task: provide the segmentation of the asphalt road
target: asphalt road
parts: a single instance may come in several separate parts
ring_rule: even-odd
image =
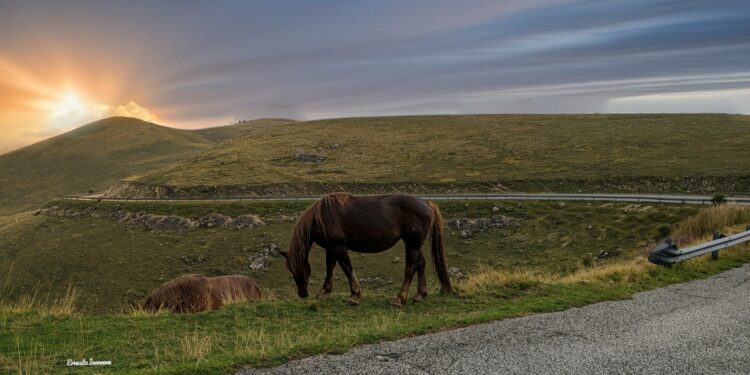
[[[415,195],[422,198],[432,200],[482,200],[486,199],[499,200],[550,200],[559,201],[563,200],[574,201],[612,201],[646,203],[707,204],[712,204],[712,197],[703,195],[648,194],[563,193],[488,193],[484,194],[477,193],[473,194],[439,194]],[[210,199],[192,198],[145,199],[135,198],[102,198],[99,193],[90,195],[65,196],[61,198],[71,200],[107,201],[120,202],[134,201],[139,202],[162,201],[188,202],[213,201],[242,201],[265,200],[308,201],[318,200],[318,196],[299,196],[214,198]],[[728,203],[743,205],[750,205],[750,197],[730,197],[725,198]]]
[[[541,314],[505,320],[390,342],[358,347],[343,355],[325,355],[299,360],[271,369],[243,369],[237,375],[264,374],[589,374],[750,374],[750,264],[728,271],[708,279],[679,284],[635,295],[632,300],[605,302],[555,313]]]

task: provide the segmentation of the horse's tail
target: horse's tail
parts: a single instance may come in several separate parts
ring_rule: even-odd
[[[432,208],[434,215],[431,231],[431,250],[434,268],[441,285],[441,292],[452,293],[453,291],[447,269],[447,264],[445,255],[444,232],[444,221],[439,207],[432,202],[427,201],[428,205]]]

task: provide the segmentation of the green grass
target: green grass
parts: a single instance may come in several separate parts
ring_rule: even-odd
[[[127,180],[108,192],[112,196],[149,196],[160,195],[183,196],[228,196],[262,194],[318,194],[337,190],[372,192],[399,190],[417,192],[532,190],[537,191],[625,191],[686,193],[747,192],[750,185],[750,147],[750,116],[701,114],[697,115],[487,115],[350,118],[290,123],[260,130],[224,143],[190,158]],[[324,157],[322,163],[298,161],[295,157],[299,152]]]
[[[191,131],[164,127],[132,118],[112,117],[95,122],[46,140],[0,156],[0,215],[6,215],[37,207],[58,195],[103,190],[121,179],[133,174],[144,173],[207,149],[229,137],[244,134],[255,129],[274,125],[284,122],[278,119],[258,120],[236,125]]]
[[[101,214],[117,209],[177,215],[194,219],[209,213],[221,213],[232,216],[250,213],[259,215],[267,224],[261,227],[240,230],[198,228],[184,232],[175,230],[148,230],[141,227],[131,228],[113,219],[88,217],[64,218],[23,214],[0,220],[0,275],[12,271],[9,295],[16,297],[31,293],[34,289],[63,291],[72,283],[86,296],[79,307],[84,311],[101,312],[119,311],[130,302],[140,301],[161,283],[182,274],[195,272],[210,275],[241,273],[255,278],[262,287],[271,289],[281,296],[290,295],[294,286],[281,257],[270,257],[267,270],[260,272],[250,270],[251,257],[274,242],[286,250],[296,217],[310,202],[181,203],[169,202],[138,203],[86,202],[58,200],[47,205],[81,211],[94,206]],[[585,264],[596,263],[595,257],[603,251],[618,255],[612,259],[623,259],[638,255],[641,248],[668,233],[671,227],[694,213],[697,207],[692,205],[637,205],[624,203],[445,201],[439,203],[446,219],[488,217],[497,213],[515,218],[513,227],[473,233],[469,239],[461,239],[459,231],[449,225],[446,231],[448,266],[460,268],[465,275],[470,275],[482,265],[508,270],[536,269],[555,274],[572,272]],[[403,244],[399,243],[394,249],[380,254],[351,254],[358,277],[374,280],[362,283],[366,293],[383,292],[395,294],[403,275]],[[311,291],[315,292],[320,288],[324,271],[324,252],[316,246],[311,255],[313,268]],[[337,272],[333,290],[344,291],[349,290],[342,272]]]
[[[325,301],[311,300],[266,301],[232,305],[217,311],[192,315],[113,315],[91,316],[82,315],[54,316],[31,311],[24,313],[8,313],[0,310],[0,369],[4,368],[10,373],[99,373],[226,374],[241,365],[270,366],[292,359],[322,353],[338,353],[347,351],[353,346],[459,326],[536,313],[561,310],[607,300],[629,298],[633,293],[675,283],[704,277],[750,261],[750,247],[723,252],[720,261],[691,261],[669,269],[645,265],[634,282],[624,282],[618,279],[569,284],[563,283],[511,283],[490,286],[492,293],[468,293],[461,299],[448,296],[432,295],[422,304],[408,304],[404,309],[395,309],[386,305],[390,295],[369,295],[360,306],[352,308],[341,304],[342,294]],[[89,358],[112,361],[112,366],[92,368],[67,368],[64,363],[69,359]]]
[[[228,139],[241,136],[263,128],[274,127],[281,124],[294,122],[294,120],[278,118],[263,118],[232,125],[223,126],[194,130],[193,132],[213,142],[218,143],[222,142]]]
[[[58,218],[20,214],[0,219],[0,249],[4,249],[0,265],[13,264],[13,273],[0,293],[0,370],[12,373],[110,373],[225,374],[242,365],[269,366],[313,354],[346,352],[353,346],[487,321],[582,306],[601,301],[627,298],[640,291],[708,276],[750,261],[750,245],[723,251],[718,262],[703,256],[668,269],[645,262],[644,246],[667,234],[689,232],[696,242],[705,239],[711,228],[693,224],[698,221],[721,222],[729,232],[744,229],[747,210],[673,205],[640,205],[620,203],[447,201],[440,204],[446,218],[488,216],[496,205],[502,214],[516,218],[518,225],[509,230],[478,233],[469,240],[461,240],[448,228],[448,264],[463,266],[469,278],[455,281],[462,298],[436,294],[437,284],[431,283],[427,302],[394,309],[387,304],[398,286],[366,286],[362,306],[350,307],[342,303],[347,293],[343,280],[336,281],[333,298],[301,300],[289,293],[292,282],[277,258],[266,273],[251,275],[276,292],[261,301],[230,305],[216,311],[191,315],[147,314],[122,308],[120,297],[147,292],[161,282],[154,276],[206,271],[225,266],[224,272],[243,271],[241,262],[234,264],[234,255],[245,253],[239,246],[255,247],[270,240],[286,240],[291,227],[290,217],[303,209],[306,202],[177,203],[171,202],[115,204],[57,200],[48,204],[79,212],[94,207],[99,214],[121,209],[196,218],[213,211],[235,216],[250,212],[261,215],[269,225],[249,230],[198,229],[186,232],[150,231],[139,228],[128,229],[111,219],[88,217]],[[354,256],[353,262],[360,277],[375,275],[400,281],[402,263],[391,261],[398,251],[378,255]],[[67,368],[67,359],[112,360],[108,367]],[[46,279],[76,289],[58,297],[36,281]],[[206,255],[205,263],[173,263],[175,254]],[[322,277],[321,251],[313,251],[313,281]],[[602,260],[591,260],[600,249],[610,251],[621,248],[618,256]],[[26,280],[26,288],[12,283]],[[70,309],[78,295],[77,310]],[[8,290],[24,292],[15,296]]]

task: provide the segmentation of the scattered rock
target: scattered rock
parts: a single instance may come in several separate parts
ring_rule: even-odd
[[[225,227],[228,223],[232,221],[231,217],[220,214],[212,213],[214,214],[209,214],[204,216],[200,218],[196,221],[197,225],[204,226],[208,228],[217,227]]]
[[[112,211],[106,212],[97,211],[96,206],[90,206],[81,211],[72,209],[62,209],[56,206],[36,210],[34,214],[55,217],[105,217],[113,219],[131,227],[141,226],[147,229],[182,230],[188,230],[197,227],[234,229],[252,228],[256,226],[261,226],[265,224],[257,215],[247,214],[233,218],[225,215],[215,213],[206,215],[196,220],[174,215],[165,215],[149,214],[144,211],[130,212],[116,206]]]
[[[265,247],[259,251],[252,254],[248,255],[248,262],[247,268],[253,271],[260,272],[265,271],[270,263],[272,257],[279,257],[281,256],[278,250],[278,244],[272,243]]]
[[[459,230],[480,231],[484,231],[490,229],[497,229],[510,227],[515,219],[504,215],[494,215],[488,218],[462,218],[452,219],[448,221],[448,224]]]
[[[251,214],[242,215],[238,216],[233,219],[228,223],[226,227],[233,229],[254,228],[252,227],[265,225],[265,223],[261,220],[259,216]]]
[[[392,281],[388,280],[385,280],[379,277],[363,277],[359,279],[359,282],[362,283],[380,285],[392,284]]]
[[[460,233],[460,237],[463,239],[467,239],[471,237],[471,232],[467,230],[461,230]]]
[[[327,145],[326,148],[332,150],[336,150],[342,147],[343,147],[343,145],[338,143],[331,143]]]
[[[449,276],[455,279],[459,280],[465,278],[465,276],[462,272],[462,270],[458,267],[449,267],[447,271]]]
[[[294,155],[294,159],[299,162],[308,162],[321,163],[327,158],[323,155],[320,155],[315,153],[306,151],[301,149],[297,149]]]
[[[602,250],[596,257],[597,260],[601,260],[613,257],[620,255],[622,249],[617,248],[619,249],[612,250],[610,251]]]
[[[500,207],[496,206],[495,205],[492,209],[493,212],[498,212],[500,211]]]
[[[271,243],[269,246],[269,255],[273,256],[274,257],[280,257],[282,256],[280,252],[279,251],[279,246],[275,243]]]

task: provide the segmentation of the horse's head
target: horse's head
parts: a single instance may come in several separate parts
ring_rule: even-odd
[[[305,258],[302,264],[298,264],[292,259],[291,259],[287,252],[278,251],[279,253],[285,257],[285,263],[287,270],[289,270],[295,281],[298,291],[298,296],[302,298],[308,297],[308,287],[309,277],[311,273],[311,268],[308,260]]]

